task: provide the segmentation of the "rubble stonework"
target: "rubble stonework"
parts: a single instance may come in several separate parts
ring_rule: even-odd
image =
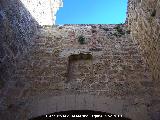
[[[146,62],[149,66],[152,72],[153,78],[155,80],[160,80],[160,51],[160,43],[159,39],[160,35],[160,1],[158,0],[129,0],[128,11],[128,26],[131,31],[133,39],[138,43],[142,52],[143,57],[144,57]]]
[[[23,54],[27,53],[31,47],[31,42],[37,30],[38,24],[35,20],[29,13],[27,10],[19,0],[1,0],[0,3],[0,88],[2,88],[7,85],[6,83],[12,79],[11,77],[15,70],[16,63],[20,56]]]
[[[39,104],[35,104],[37,100],[36,97],[40,100],[49,96],[64,96],[77,95],[81,95],[101,96],[108,97],[105,99],[111,99],[118,100],[118,102],[114,104],[120,104],[120,110],[116,112],[116,109],[112,110],[113,113],[118,114],[122,114],[127,117],[134,119],[136,119],[140,116],[138,112],[129,110],[132,105],[129,99],[137,100],[138,104],[134,105],[133,109],[137,109],[145,111],[145,114],[149,114],[147,105],[151,103],[151,92],[153,88],[152,84],[153,84],[149,69],[143,61],[136,43],[131,39],[130,34],[127,33],[124,25],[120,25],[120,27],[124,33],[122,34],[117,31],[117,25],[89,25],[85,26],[77,25],[64,25],[66,26],[45,27],[41,28],[37,34],[35,39],[33,40],[32,49],[20,59],[16,66],[15,74],[11,77],[16,81],[16,87],[11,87],[6,96],[7,101],[14,101],[15,97],[20,102],[25,100],[26,110],[28,107],[28,112],[24,112],[23,114],[19,114],[19,118],[24,114],[30,118],[46,113],[45,109],[38,111],[34,111],[38,106],[43,108],[45,106]],[[85,39],[85,43],[81,44],[77,41],[81,34]],[[144,120],[150,119],[150,116],[145,116]],[[110,112],[103,107],[96,110],[104,108],[103,111]],[[48,102],[47,108],[51,110],[51,109]],[[131,112],[133,112],[137,117],[132,116]],[[3,101],[7,105],[11,103],[9,102]],[[99,102],[94,102],[90,104],[99,104]],[[49,100],[49,98],[44,100],[44,102]],[[75,103],[79,106],[80,106],[80,103]],[[109,105],[112,107],[117,107],[113,105]],[[77,107],[73,107],[72,109],[77,109]],[[56,104],[51,102],[50,102],[50,104]],[[33,110],[30,108],[34,106]],[[19,110],[23,111],[21,107]],[[149,87],[151,89],[145,89]],[[143,99],[147,97],[147,100]],[[12,103],[18,106],[16,103]],[[67,104],[64,104],[63,108]],[[8,107],[5,109],[8,110]],[[17,113],[12,111],[13,113]]]
[[[24,13],[20,14],[17,9],[23,4],[18,4],[13,0],[13,4],[8,4],[10,0],[4,0],[0,12],[0,20],[2,20],[0,30],[1,43],[0,51],[6,51],[0,53],[0,75],[1,81],[5,78],[4,86],[0,81],[0,118],[4,120],[25,120],[47,114],[61,111],[74,110],[92,110],[115,114],[124,116],[133,120],[159,120],[160,116],[160,109],[159,82],[154,79],[153,75],[158,73],[152,71],[145,60],[147,60],[139,46],[146,45],[141,41],[139,41],[141,37],[136,37],[135,28],[131,25],[136,24],[132,20],[132,11],[129,7],[128,14],[128,24],[110,25],[93,24],[77,25],[65,25],[47,26],[39,27],[34,19],[23,7]],[[134,1],[129,2],[129,6],[136,6]],[[19,17],[13,17],[12,14]]]

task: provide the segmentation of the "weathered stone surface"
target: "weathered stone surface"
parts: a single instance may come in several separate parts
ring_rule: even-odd
[[[1,1],[0,8],[0,61],[0,117],[4,120],[12,120],[13,118],[16,120],[26,120],[30,118],[58,111],[87,109],[103,111],[114,114],[121,114],[134,120],[158,120],[160,108],[160,91],[159,86],[160,84],[158,75],[159,65],[159,43],[158,39],[159,35],[159,23],[155,23],[159,14],[159,1],[153,0],[145,1],[135,1],[129,0],[128,17],[128,28],[127,24],[113,25],[68,25],[47,26],[39,27],[37,32],[37,24],[24,7],[19,1],[11,0]],[[78,38],[82,35],[85,39],[84,44],[80,44]],[[154,9],[151,9],[156,5],[156,14]],[[151,12],[143,12],[149,10]],[[149,15],[152,17],[145,17]]]
[[[129,0],[128,11],[128,28],[131,32],[133,39],[138,43],[145,61],[149,66],[149,67],[152,72],[152,76],[154,80],[160,80],[160,58],[160,43],[159,39],[160,33],[160,20],[159,16],[160,6],[160,1],[158,0],[142,0],[144,1],[136,0]]]
[[[5,0],[5,1],[2,0],[0,3],[0,69],[1,81],[5,81],[4,82],[11,80],[11,76],[13,73],[15,68],[16,60],[24,53],[30,48],[31,42],[30,42],[32,38],[36,31],[38,25],[31,15],[30,15],[26,9],[19,0],[18,1],[14,0],[13,1],[9,0]],[[20,12],[21,10],[21,14]]]
[[[47,27],[41,28],[34,39],[32,49],[18,61],[17,61],[15,73],[13,77],[15,84],[11,87],[7,93],[6,98],[9,101],[15,101],[15,99],[21,100],[22,98],[28,100],[35,96],[41,96],[45,98],[48,94],[52,94],[52,96],[70,94],[83,94],[94,95],[107,96],[111,98],[118,98],[123,101],[128,96],[133,95],[139,97],[146,95],[151,96],[150,92],[147,88],[149,87],[152,92],[153,86],[149,84],[152,83],[150,72],[147,67],[143,61],[138,48],[136,44],[132,40],[129,34],[125,33],[125,35],[119,36],[117,39],[117,36],[110,34],[108,39],[104,34],[103,29],[99,28],[100,25],[94,25],[96,28],[96,36],[94,36],[95,32],[92,32],[92,28],[91,25],[84,26],[78,25],[66,25],[61,27],[60,32],[58,27],[49,28]],[[129,103],[128,108],[123,108],[123,105],[118,105],[118,103],[115,103],[114,109],[118,112],[129,116],[132,111],[124,113],[125,109],[129,109],[131,104],[129,101],[126,103]],[[81,33],[85,38],[89,38],[85,44],[78,44],[78,37]],[[94,110],[100,110],[104,111],[102,103],[96,102]],[[72,107],[75,109],[88,109],[82,101],[78,102],[79,107]],[[108,27],[110,32],[111,30],[114,34],[116,25],[102,25],[100,26]],[[61,107],[57,108],[54,105],[52,109],[56,109],[61,110],[66,106],[61,103]],[[71,29],[74,29],[74,36],[70,40],[70,33]],[[101,50],[91,51],[90,48],[98,49],[100,45]],[[134,113],[139,117],[141,113]],[[126,31],[126,28],[122,25],[123,30]],[[109,103],[111,105],[109,109],[112,113],[111,107],[113,106]],[[150,98],[143,103],[150,101]],[[39,111],[39,115],[44,113]],[[36,102],[35,97],[32,101]],[[23,89],[19,92],[16,90]],[[42,105],[38,110],[43,108]],[[29,106],[32,104],[27,102]],[[143,119],[148,119],[147,116]],[[61,99],[57,101],[62,102]],[[81,99],[80,96],[77,100]],[[145,111],[149,112],[146,108]],[[91,107],[93,105],[88,105]],[[83,35],[81,32],[82,29]]]

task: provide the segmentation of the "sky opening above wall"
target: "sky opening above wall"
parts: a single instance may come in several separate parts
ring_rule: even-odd
[[[63,0],[63,7],[59,9],[59,10],[56,15],[56,24],[117,24],[124,23],[126,19],[127,10],[127,6],[128,0]]]

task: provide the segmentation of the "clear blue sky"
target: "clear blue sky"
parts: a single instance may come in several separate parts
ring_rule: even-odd
[[[127,1],[129,0],[63,0],[63,7],[59,9],[59,10],[57,13],[56,24],[113,24],[124,23],[126,18],[127,6]]]

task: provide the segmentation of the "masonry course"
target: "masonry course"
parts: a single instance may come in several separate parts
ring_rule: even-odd
[[[82,25],[67,25],[39,26],[35,19],[27,12],[22,15],[15,13],[21,17],[19,18],[12,19],[12,11],[17,10],[18,6],[11,9],[10,7],[17,4],[6,4],[10,0],[1,2],[2,9],[0,13],[2,20],[0,24],[2,29],[0,36],[1,43],[0,50],[5,52],[0,52],[0,73],[1,77],[0,88],[0,117],[4,120],[25,120],[47,114],[66,110],[95,110],[115,114],[121,114],[133,120],[158,120],[160,115],[160,91],[158,87],[160,83],[159,80],[159,62],[158,55],[159,57],[158,46],[159,44],[157,36],[157,43],[150,45],[143,41],[148,39],[140,40],[146,35],[141,32],[145,29],[141,28],[136,29],[133,24],[140,24],[139,21],[133,20],[135,9],[139,10],[139,4],[143,9],[150,5],[148,1],[144,6],[142,0],[141,2],[129,0],[128,13],[128,17],[125,24],[113,25],[90,24]],[[160,33],[155,31],[154,37],[149,39],[148,40],[152,44],[154,38]],[[85,41],[83,45],[79,41],[79,36],[83,36]],[[142,23],[146,22],[141,15],[139,17]],[[144,54],[145,50],[151,57],[146,57]],[[160,24],[156,23],[157,29],[152,30],[158,30]],[[159,1],[153,0],[151,1],[159,4]],[[147,28],[145,33],[149,32],[150,28]],[[149,54],[150,49],[154,49],[154,51]],[[159,19],[152,17],[153,21]],[[143,44],[147,49],[142,49]],[[159,7],[156,7],[156,11],[158,11]],[[24,14],[25,19],[21,20],[22,19]],[[27,10],[23,6],[24,11]],[[30,22],[26,19],[30,18]],[[157,45],[156,49],[153,48]],[[130,9],[134,6],[134,9]],[[18,26],[24,26],[21,28]],[[17,38],[16,36],[22,36]],[[25,31],[23,35],[23,30]],[[139,32],[134,31],[139,30]]]

